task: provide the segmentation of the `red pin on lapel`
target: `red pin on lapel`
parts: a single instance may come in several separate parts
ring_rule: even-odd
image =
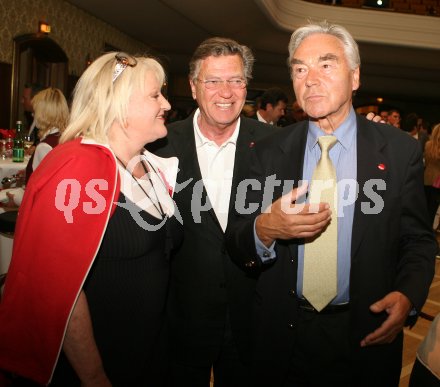
[[[384,171],[386,168],[385,164],[381,163],[379,164],[378,165],[378,169]]]
[[[255,144],[255,142],[250,142],[249,144],[249,148],[253,148]]]

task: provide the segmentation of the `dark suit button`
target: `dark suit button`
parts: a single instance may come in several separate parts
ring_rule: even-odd
[[[219,287],[223,289],[224,288],[226,287],[226,283],[225,282],[221,282],[219,285]]]
[[[294,257],[293,259],[292,257],[290,261],[293,265],[295,262]]]
[[[290,289],[289,292],[290,295],[292,296],[296,296],[296,293],[294,289]]]
[[[224,254],[228,253],[227,252],[225,247],[222,247],[221,249],[221,253]]]
[[[294,323],[290,322],[288,325],[289,330],[290,329],[294,329],[295,327]]]

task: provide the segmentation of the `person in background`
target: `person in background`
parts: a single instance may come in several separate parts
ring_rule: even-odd
[[[435,125],[430,138],[425,145],[425,160],[424,181],[425,193],[427,198],[429,219],[432,226],[440,203],[440,123]]]
[[[259,107],[256,112],[255,118],[262,122],[277,126],[278,122],[285,114],[288,100],[287,96],[283,90],[279,88],[269,88],[261,95],[260,100]]]
[[[32,99],[36,94],[44,89],[44,86],[37,83],[26,83],[24,87],[21,101],[23,107],[25,118],[27,135],[34,139],[35,145],[38,140],[38,135],[37,137],[38,129],[35,124],[34,117],[34,112],[32,104]]]
[[[387,123],[395,127],[400,128],[400,124],[401,118],[400,112],[396,109],[391,109],[393,110],[389,110],[388,115],[388,119]]]
[[[60,136],[66,127],[69,116],[69,111],[66,99],[61,91],[55,88],[48,88],[37,93],[31,101],[32,109],[34,112],[34,122],[39,129],[38,134],[40,140],[27,164],[25,171],[18,172],[24,175],[24,180],[26,185],[32,173],[38,166],[46,155],[58,144]],[[20,187],[11,192],[6,193],[9,199],[5,206],[10,207],[20,206],[24,193],[24,189]]]
[[[246,117],[251,118],[253,118],[254,117],[256,113],[256,107],[250,104],[245,104],[242,109],[242,110],[241,114]]]
[[[432,124],[428,121],[422,118],[419,118],[418,125],[419,132],[427,135],[428,137],[429,138],[432,132]]]
[[[379,115],[381,118],[381,119],[384,123],[388,123],[388,118],[389,112],[386,110],[381,110],[380,112],[379,110]]]
[[[292,35],[289,46],[289,61],[295,94],[310,119],[285,128],[255,144],[251,156],[248,178],[252,185],[230,219],[226,235],[226,246],[233,260],[243,268],[252,268],[259,273],[256,288],[253,325],[249,328],[254,334],[251,386],[311,386],[366,387],[377,386],[398,387],[402,362],[403,326],[412,323],[425,302],[434,272],[436,244],[428,219],[422,184],[423,174],[422,154],[419,145],[403,132],[391,126],[369,121],[354,111],[351,98],[360,85],[360,57],[357,44],[344,27],[323,22],[299,27]],[[326,203],[304,201],[308,188],[304,181],[325,190],[329,182],[338,186]],[[319,160],[319,164],[333,164],[321,178],[310,180]],[[329,140],[333,144],[326,158],[321,160],[321,144]],[[329,241],[310,257],[306,252],[323,238]],[[319,294],[327,277],[332,286],[324,298]],[[322,261],[331,250],[333,262]],[[330,207],[329,202],[336,197],[338,205]],[[311,261],[317,264],[308,272]]]
[[[30,179],[20,209],[15,232],[13,254],[0,306],[0,368],[42,384],[54,386],[86,386],[115,387],[160,386],[165,376],[158,373],[162,368],[157,352],[162,329],[169,274],[169,256],[174,245],[181,237],[179,225],[174,215],[175,207],[171,197],[179,160],[159,158],[144,149],[144,145],[166,135],[165,114],[171,106],[161,93],[165,78],[164,69],[155,59],[112,52],[102,55],[87,68],[76,85],[69,124],[56,147],[45,157]]]
[[[247,366],[249,359],[250,317],[256,276],[241,269],[231,261],[224,246],[224,232],[233,207],[235,191],[239,182],[238,178],[247,167],[249,154],[255,143],[261,138],[271,133],[271,126],[240,115],[246,99],[246,86],[251,78],[254,58],[250,49],[231,39],[219,37],[204,40],[196,49],[190,61],[189,81],[193,98],[197,101],[198,109],[188,119],[168,125],[168,135],[156,151],[161,157],[177,156],[181,162],[177,181],[183,187],[174,197],[183,220],[184,232],[184,242],[172,257],[169,295],[167,307],[171,386],[180,387],[209,387],[212,368],[215,387],[240,387],[246,385],[248,379]]]
[[[59,139],[67,124],[69,116],[69,109],[65,98],[61,90],[51,87],[39,92],[32,100],[35,124],[39,129],[38,133],[39,141],[26,167],[26,184],[35,168],[36,169],[43,159],[52,149],[58,145]]]
[[[307,119],[307,115],[299,104],[296,100],[292,103],[292,107],[289,111],[288,109],[285,116],[281,118],[279,122],[279,126],[285,127],[304,120]]]
[[[402,130],[408,133],[408,134],[419,142],[423,154],[425,149],[425,145],[429,138],[428,134],[424,132],[419,132],[419,116],[415,113],[410,113],[405,116],[400,125]]]
[[[292,105],[292,115],[294,120],[293,123],[302,121],[307,119],[308,118],[306,113],[304,112],[303,108],[299,105],[298,101],[295,101]]]

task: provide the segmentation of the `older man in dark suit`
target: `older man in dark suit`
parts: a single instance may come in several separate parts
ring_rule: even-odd
[[[214,372],[215,386],[242,387],[247,380],[245,363],[249,358],[249,318],[255,284],[255,274],[241,269],[231,261],[224,246],[224,233],[233,201],[229,199],[238,184],[238,176],[245,174],[250,150],[257,140],[271,132],[268,125],[239,115],[245,102],[247,83],[252,75],[253,56],[250,49],[226,38],[211,38],[201,43],[191,59],[189,79],[193,97],[200,107],[188,119],[170,124],[166,144],[157,151],[161,156],[178,156],[180,169],[177,180],[180,185],[174,196],[184,227],[184,243],[172,259],[168,309],[171,372],[172,386],[209,387],[212,367]]]
[[[256,288],[253,325],[254,338],[252,386],[333,386],[344,387],[375,386],[398,387],[401,367],[403,338],[402,328],[411,316],[416,316],[425,301],[434,271],[435,241],[428,220],[423,191],[423,166],[420,147],[415,140],[393,127],[368,121],[354,112],[351,95],[360,85],[360,59],[357,45],[346,29],[340,26],[322,23],[304,26],[293,33],[289,47],[291,71],[295,95],[310,119],[281,130],[274,135],[257,143],[253,150],[248,184],[247,205],[243,204],[243,192],[238,197],[236,218],[230,221],[226,237],[228,250],[235,261],[244,268],[258,268],[260,273]],[[315,187],[319,187],[324,194],[328,189],[326,203],[315,201]],[[309,187],[299,184],[300,180],[311,180],[311,190],[305,203],[303,197]],[[258,205],[262,214],[242,215]],[[267,197],[276,199],[272,205]]]

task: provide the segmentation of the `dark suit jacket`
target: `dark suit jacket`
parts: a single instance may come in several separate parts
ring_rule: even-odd
[[[207,199],[197,158],[193,125],[193,114],[185,120],[169,124],[168,135],[159,147],[155,144],[157,154],[164,156],[178,156],[179,162],[178,185],[189,181],[189,185],[174,194],[174,199],[183,219],[184,229],[184,242],[171,261],[171,274],[168,307],[169,335],[172,347],[171,354],[180,361],[193,365],[211,365],[217,356],[224,337],[226,320],[228,315],[234,339],[242,359],[247,359],[245,352],[249,347],[249,318],[255,284],[255,273],[249,270],[245,271],[232,262],[224,246],[224,233],[219,224],[213,209],[192,212],[191,206],[200,202],[204,205]],[[236,151],[231,196],[238,182],[238,176],[246,173],[250,150],[257,140],[273,132],[270,126],[247,118],[242,117]],[[198,192],[198,184],[202,184],[202,198],[195,196],[193,201],[193,192]]]
[[[405,294],[419,312],[425,301],[434,272],[434,261],[436,246],[431,227],[428,223],[425,199],[423,195],[423,168],[419,144],[403,132],[390,126],[367,121],[364,117],[357,116],[357,180],[360,187],[354,214],[351,250],[350,301],[351,331],[347,332],[352,342],[352,368],[355,381],[353,385],[382,385],[371,381],[370,377],[380,380],[382,376],[400,372],[402,340],[402,334],[391,344],[361,349],[359,344],[362,338],[376,329],[385,319],[385,314],[375,315],[369,311],[369,306],[395,289]],[[253,231],[253,216],[236,215],[230,220],[226,236],[227,247],[233,259],[243,267],[260,267],[261,273],[257,282],[254,315],[254,361],[256,380],[254,384],[264,386],[281,385],[287,370],[293,343],[295,322],[297,318],[296,280],[297,274],[297,240],[277,241],[275,246],[277,257],[273,263],[263,265],[256,254]],[[308,126],[308,120],[282,129],[273,136],[258,143],[254,149],[250,176],[263,182],[266,177],[275,174],[278,180],[293,179],[297,182],[302,176],[303,162]],[[364,191],[365,184],[371,179],[382,179],[386,184],[386,190],[372,189],[383,199],[384,208],[378,215],[368,215],[362,212],[363,205],[372,205],[372,195]],[[248,191],[249,202],[261,203],[261,191]],[[281,187],[275,187],[274,200],[281,196]]]

